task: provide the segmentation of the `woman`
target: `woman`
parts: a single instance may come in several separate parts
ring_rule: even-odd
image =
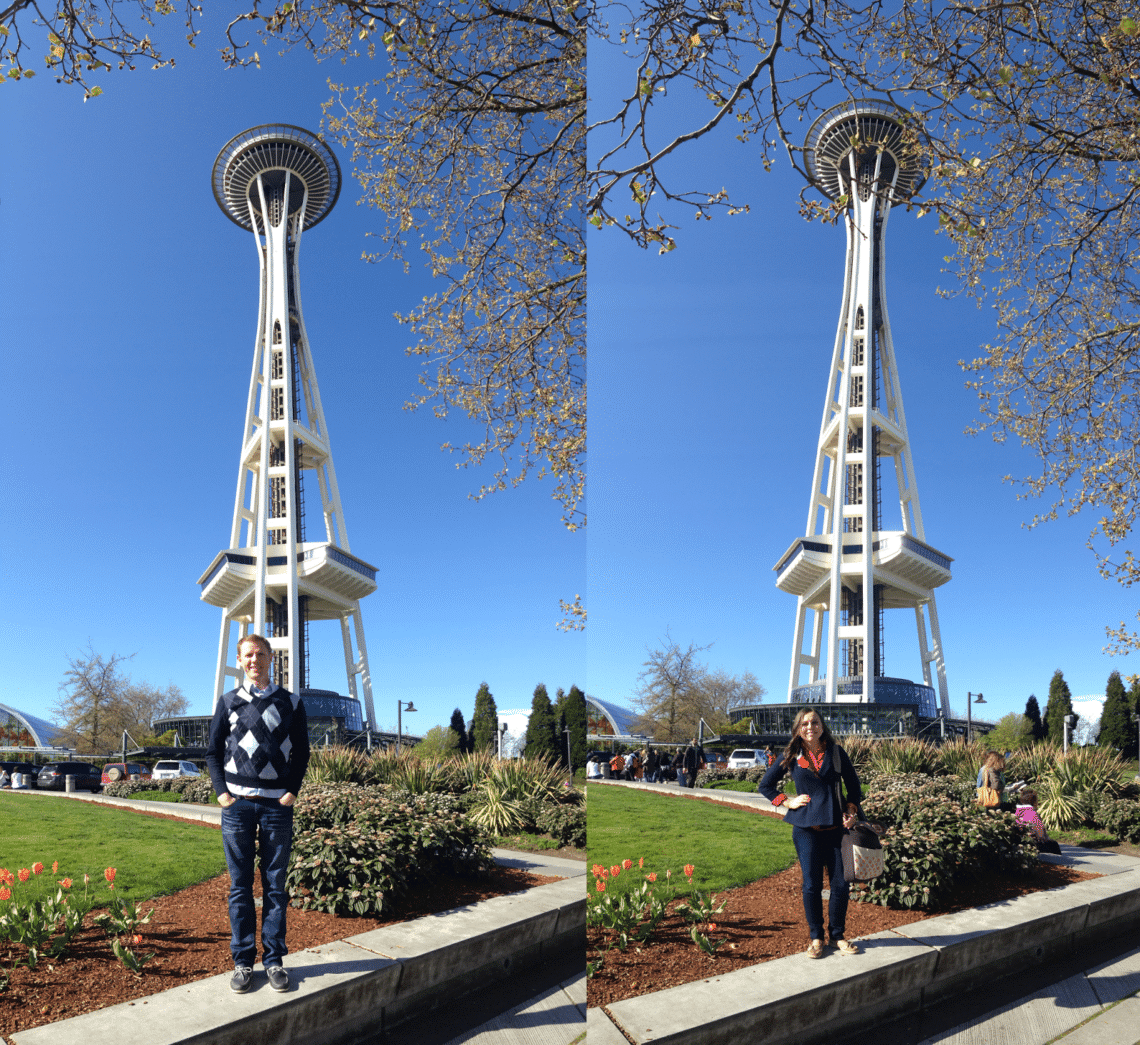
[[[988,751],[976,779],[976,788],[989,787],[998,793],[999,805],[1003,798],[1005,786],[1004,773],[1005,761],[1002,755],[995,751]]]
[[[826,866],[830,882],[828,933],[831,941],[843,955],[858,955],[861,949],[844,938],[850,887],[844,877],[841,844],[845,828],[852,826],[862,794],[860,783],[848,756],[833,738],[816,710],[804,707],[793,722],[792,737],[781,759],[769,768],[757,789],[776,806],[787,808],[786,821],[793,825],[793,840],[801,867],[803,902],[810,935],[809,957],[820,958],[824,954],[822,898],[823,874]],[[798,793],[792,799],[784,795],[780,783],[790,773]],[[846,789],[846,811],[839,804],[840,780]]]

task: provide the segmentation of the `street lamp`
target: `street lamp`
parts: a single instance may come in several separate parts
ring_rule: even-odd
[[[398,729],[396,747],[396,751],[397,757],[400,753],[402,734],[402,714],[405,710],[410,713],[417,712],[412,701],[406,702],[406,707],[404,706],[405,702],[398,700]]]
[[[498,758],[502,761],[502,743],[508,728],[508,723],[504,720],[500,720],[499,723],[497,732],[498,738]]]
[[[1063,754],[1067,755],[1069,744],[1069,736],[1071,727],[1074,725],[1078,716],[1072,714],[1063,716]]]
[[[979,704],[984,704],[986,702],[982,693],[975,694],[967,692],[967,719],[968,723],[967,736],[967,743],[972,742],[972,713],[971,702]],[[976,700],[972,699],[976,696]]]

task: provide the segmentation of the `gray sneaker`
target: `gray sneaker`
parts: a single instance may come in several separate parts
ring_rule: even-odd
[[[266,972],[271,988],[278,992],[283,992],[289,990],[290,982],[287,971],[281,966],[266,967]]]
[[[231,990],[236,993],[244,993],[248,991],[251,985],[252,979],[252,969],[244,966],[237,966],[235,970],[230,982]]]

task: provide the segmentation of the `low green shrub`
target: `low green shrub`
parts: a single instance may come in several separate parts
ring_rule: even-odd
[[[709,787],[720,781],[734,781],[752,783],[754,790],[767,771],[767,767],[752,767],[744,769],[710,768],[706,767],[698,773],[695,783],[695,787],[702,788]]]
[[[1038,861],[1036,848],[1016,825],[1013,814],[983,809],[973,802],[973,788],[953,778],[924,778],[917,774],[907,779],[896,778],[897,789],[870,791],[862,804],[868,820],[889,828],[883,839],[884,871],[876,880],[854,887],[853,895],[860,900],[891,906],[936,910],[960,881],[989,873],[1027,873]]]
[[[102,793],[110,797],[123,798],[128,798],[140,792],[150,790],[160,790],[159,785],[164,782],[142,781],[117,781],[102,786]]]
[[[109,783],[103,786],[102,793],[110,797],[127,798],[147,792],[174,793],[181,795],[180,801],[198,804],[209,804],[217,799],[208,776],[198,778],[188,777],[169,780],[158,780],[122,781]]]
[[[955,777],[931,777],[921,773],[896,774],[870,772],[861,779],[864,794],[892,795],[891,814],[895,822],[903,822],[907,818],[906,803],[909,799],[923,798],[932,795],[942,797],[949,801],[967,803],[976,800],[976,789],[973,784]]]
[[[586,807],[557,803],[541,803],[540,811],[535,818],[535,826],[538,832],[548,835],[557,841],[560,845],[582,848],[586,845],[587,829]]]
[[[420,879],[439,873],[479,874],[494,865],[487,835],[457,808],[457,803],[450,795],[414,795],[388,788],[339,783],[304,788],[295,806],[293,852],[287,881],[294,906],[343,915],[379,915],[389,913],[394,903]]]
[[[1119,840],[1133,844],[1140,844],[1140,800],[1134,797],[1116,798],[1106,794],[1096,795],[1089,805],[1089,818],[1094,826],[1104,829]]]
[[[170,782],[172,791],[178,791],[181,795],[181,800],[186,803],[200,804],[207,805],[217,801],[209,776],[204,776],[199,778],[186,778]]]

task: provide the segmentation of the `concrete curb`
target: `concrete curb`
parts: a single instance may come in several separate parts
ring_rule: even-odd
[[[861,939],[864,955],[849,958],[831,952],[820,962],[796,955],[587,1011],[587,1023],[590,1045],[621,1045],[622,1041],[737,1045],[744,1040],[773,1045],[815,1045],[917,1011],[1029,967],[1078,951],[1085,945],[1140,930],[1140,859],[1062,846],[1063,856],[1042,858],[1104,876],[968,911],[933,918]],[[703,797],[727,804],[777,811],[760,795],[687,789],[605,780],[613,786],[642,788],[684,797]]]
[[[376,1037],[385,1029],[472,990],[510,976],[516,968],[565,953],[585,954],[586,863],[512,851],[494,850],[497,862],[540,874],[565,876],[564,880],[365,933],[288,956],[285,964],[294,983],[284,995],[272,992],[258,965],[253,990],[242,996],[229,991],[229,973],[186,984],[149,997],[9,1035],[14,1045],[88,1045],[92,1042],[114,1041],[116,1045],[248,1045],[251,1040],[283,1045],[350,1045]],[[139,809],[138,802],[85,795],[84,799]],[[181,806],[179,813],[197,812],[193,807]]]
[[[180,986],[156,995],[10,1035],[15,1045],[77,1045],[112,1040],[118,1045],[248,1045],[251,1040],[287,1045],[350,1045],[378,1035],[391,1026],[474,989],[506,977],[521,964],[540,961],[567,950],[584,954],[586,898],[583,874],[573,878],[377,930],[289,956],[285,963],[294,983],[288,993],[276,995],[259,974],[250,993],[238,996],[229,991],[229,973]]]
[[[1140,861],[1122,856],[1095,867],[1105,877],[908,925],[859,940],[865,954],[850,959],[831,952],[820,962],[797,955],[588,1011],[589,1040],[618,1042],[611,1031],[636,1042],[738,1044],[742,1041],[762,1041],[767,1045],[813,1045],[916,1011],[999,978],[1065,954],[1076,953],[1084,944],[1140,930]]]

